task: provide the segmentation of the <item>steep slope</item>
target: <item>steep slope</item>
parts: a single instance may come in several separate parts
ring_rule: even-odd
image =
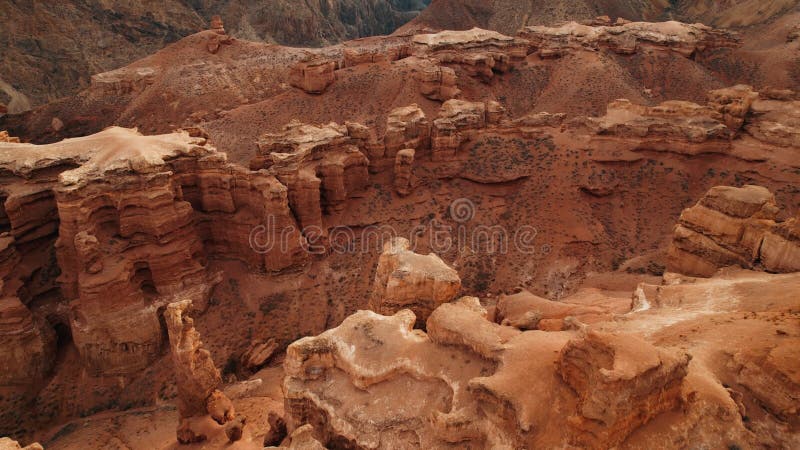
[[[429,0],[339,0],[328,2],[300,2],[285,0],[256,1],[252,0],[142,1],[132,2],[116,0],[108,2],[77,0],[55,2],[0,0],[0,21],[4,24],[0,33],[0,88],[0,102],[7,104],[10,112],[18,112],[72,93],[88,85],[91,75],[117,68],[157,51],[169,43],[205,28],[213,15],[221,15],[232,35],[252,40],[303,46],[317,46],[363,36],[389,33],[415,16]]]

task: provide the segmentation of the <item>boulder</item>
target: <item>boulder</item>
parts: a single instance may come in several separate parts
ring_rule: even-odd
[[[380,314],[393,314],[403,309],[410,309],[416,314],[418,326],[423,326],[428,317],[435,308],[444,303],[454,300],[461,289],[461,282],[457,272],[448,266],[436,254],[421,255],[411,251],[409,241],[404,238],[396,238],[385,244],[379,260],[369,307]]]
[[[311,94],[322,94],[335,80],[336,61],[331,60],[319,57],[312,57],[312,58],[296,63],[290,67],[289,81],[291,85]]]

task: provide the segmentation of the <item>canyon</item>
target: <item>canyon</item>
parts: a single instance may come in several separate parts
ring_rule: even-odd
[[[776,1],[757,55],[749,40],[769,19],[739,16],[750,29],[697,3],[677,2],[670,14],[704,16],[709,24],[659,21],[658,1],[630,16],[601,2],[564,17],[498,24],[496,13],[514,11],[513,2],[492,2],[488,21],[439,14],[436,19],[457,21],[449,30],[428,18],[449,1],[439,0],[394,34],[361,38],[319,48],[291,48],[238,37],[226,17],[131,64],[94,75],[84,90],[50,103],[0,116],[0,356],[0,436],[0,448],[163,448],[608,448],[799,447],[800,353],[800,85],[793,62],[800,48],[792,33],[800,11]],[[387,2],[401,9],[420,8],[415,2]]]

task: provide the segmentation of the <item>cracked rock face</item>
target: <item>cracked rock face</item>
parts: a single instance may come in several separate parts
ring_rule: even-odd
[[[722,186],[713,188],[694,206],[683,211],[674,231],[673,241],[668,254],[668,270],[694,276],[710,276],[720,268],[733,265],[749,268],[760,268],[772,272],[794,272],[800,270],[800,234],[798,234],[797,219],[791,219],[781,223],[775,221],[779,211],[775,203],[774,196],[764,187],[749,185],[741,188]]]
[[[432,311],[442,304],[455,299],[461,288],[461,281],[456,271],[448,266],[436,254],[421,255],[409,250],[410,244],[406,238],[396,238],[384,245],[384,250],[379,260],[372,293],[371,308],[381,314],[392,314],[403,309],[411,309],[419,319],[419,324],[423,324]]]
[[[600,48],[607,48],[619,54],[633,54],[645,48],[661,49],[675,52],[686,57],[691,57],[697,52],[709,51],[717,48],[736,47],[740,43],[735,33],[711,28],[702,24],[688,24],[672,21],[659,23],[641,22],[622,23],[614,26],[594,26],[570,22],[557,27],[537,26],[524,27],[519,33],[519,37],[529,40],[531,50],[543,58],[561,57],[571,52],[582,50],[596,50]]]

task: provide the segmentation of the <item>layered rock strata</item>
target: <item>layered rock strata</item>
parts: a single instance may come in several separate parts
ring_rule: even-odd
[[[403,238],[396,238],[385,244],[379,260],[371,295],[370,308],[378,313],[388,315],[404,309],[411,309],[418,318],[418,325],[422,325],[434,309],[440,305],[455,299],[461,288],[461,282],[458,273],[434,254],[423,255],[411,252],[409,240]]]
[[[322,94],[335,80],[335,76],[334,72],[337,67],[336,62],[328,59],[317,57],[314,57],[294,64],[291,68],[289,76],[290,84],[310,94]]]
[[[782,222],[775,222],[779,211],[773,195],[764,187],[748,185],[741,188],[722,186],[712,188],[697,204],[683,211],[674,230],[673,240],[669,249],[667,269],[671,271],[694,276],[709,277],[722,267],[735,265],[747,268],[759,268],[772,272],[791,272],[800,271],[800,229],[797,218]]]
[[[413,55],[425,55],[444,64],[456,65],[462,69],[471,76],[475,76],[487,81],[492,78],[495,72],[502,73],[509,71],[524,61],[526,54],[527,45],[526,41],[492,31],[475,28],[463,31],[444,31],[433,34],[419,34],[412,37]]]
[[[92,136],[39,147],[26,144],[10,144],[2,149],[5,169],[25,180],[8,186],[4,212],[8,219],[6,291],[27,301],[48,289],[57,289],[70,306],[68,315],[52,317],[71,329],[71,337],[91,374],[134,374],[158,357],[163,345],[163,330],[158,311],[178,295],[195,300],[195,307],[202,310],[218,275],[207,270],[207,258],[219,256],[240,259],[256,271],[278,271],[302,263],[306,255],[301,250],[302,240],[289,208],[286,188],[271,175],[249,171],[230,164],[200,137],[192,137],[186,132],[147,138],[132,130],[113,128]],[[251,232],[257,225],[289,230],[283,246],[253,247]],[[54,240],[60,274],[57,287],[52,279],[34,290],[30,277],[53,272],[49,267],[30,266],[36,261],[57,261],[38,254],[51,250]],[[112,302],[108,292],[116,292]]]
[[[739,46],[739,39],[734,33],[709,27],[702,24],[688,24],[672,21],[660,23],[634,22],[595,26],[571,22],[556,27],[538,26],[529,26],[522,29],[517,35],[529,42],[530,52],[534,52],[543,58],[556,58],[575,51],[594,51],[604,48],[620,54],[633,54],[644,48],[661,49],[675,52],[686,57],[692,57],[699,52],[709,51],[717,48],[734,47]]]
[[[489,322],[478,300],[467,298],[438,307],[427,321],[427,334],[412,328],[417,318],[407,309],[388,317],[364,310],[346,319],[341,325],[318,336],[301,339],[288,347],[284,388],[290,428],[312,425],[316,439],[333,446],[342,443],[363,448],[394,448],[401,447],[444,448],[455,445],[489,448],[576,445],[599,449],[619,444],[636,428],[681,404],[680,389],[690,360],[686,354],[658,348],[631,337],[592,333],[582,336],[576,332],[521,331]]]
[[[175,368],[176,382],[178,393],[178,408],[181,419],[177,432],[178,441],[183,444],[202,441],[206,439],[202,432],[194,428],[191,419],[209,415],[220,425],[232,421],[235,415],[233,405],[227,397],[219,389],[222,382],[220,374],[213,362],[210,353],[203,346],[199,333],[194,327],[194,321],[186,314],[192,300],[183,300],[168,305],[163,313],[169,338],[170,349]]]

